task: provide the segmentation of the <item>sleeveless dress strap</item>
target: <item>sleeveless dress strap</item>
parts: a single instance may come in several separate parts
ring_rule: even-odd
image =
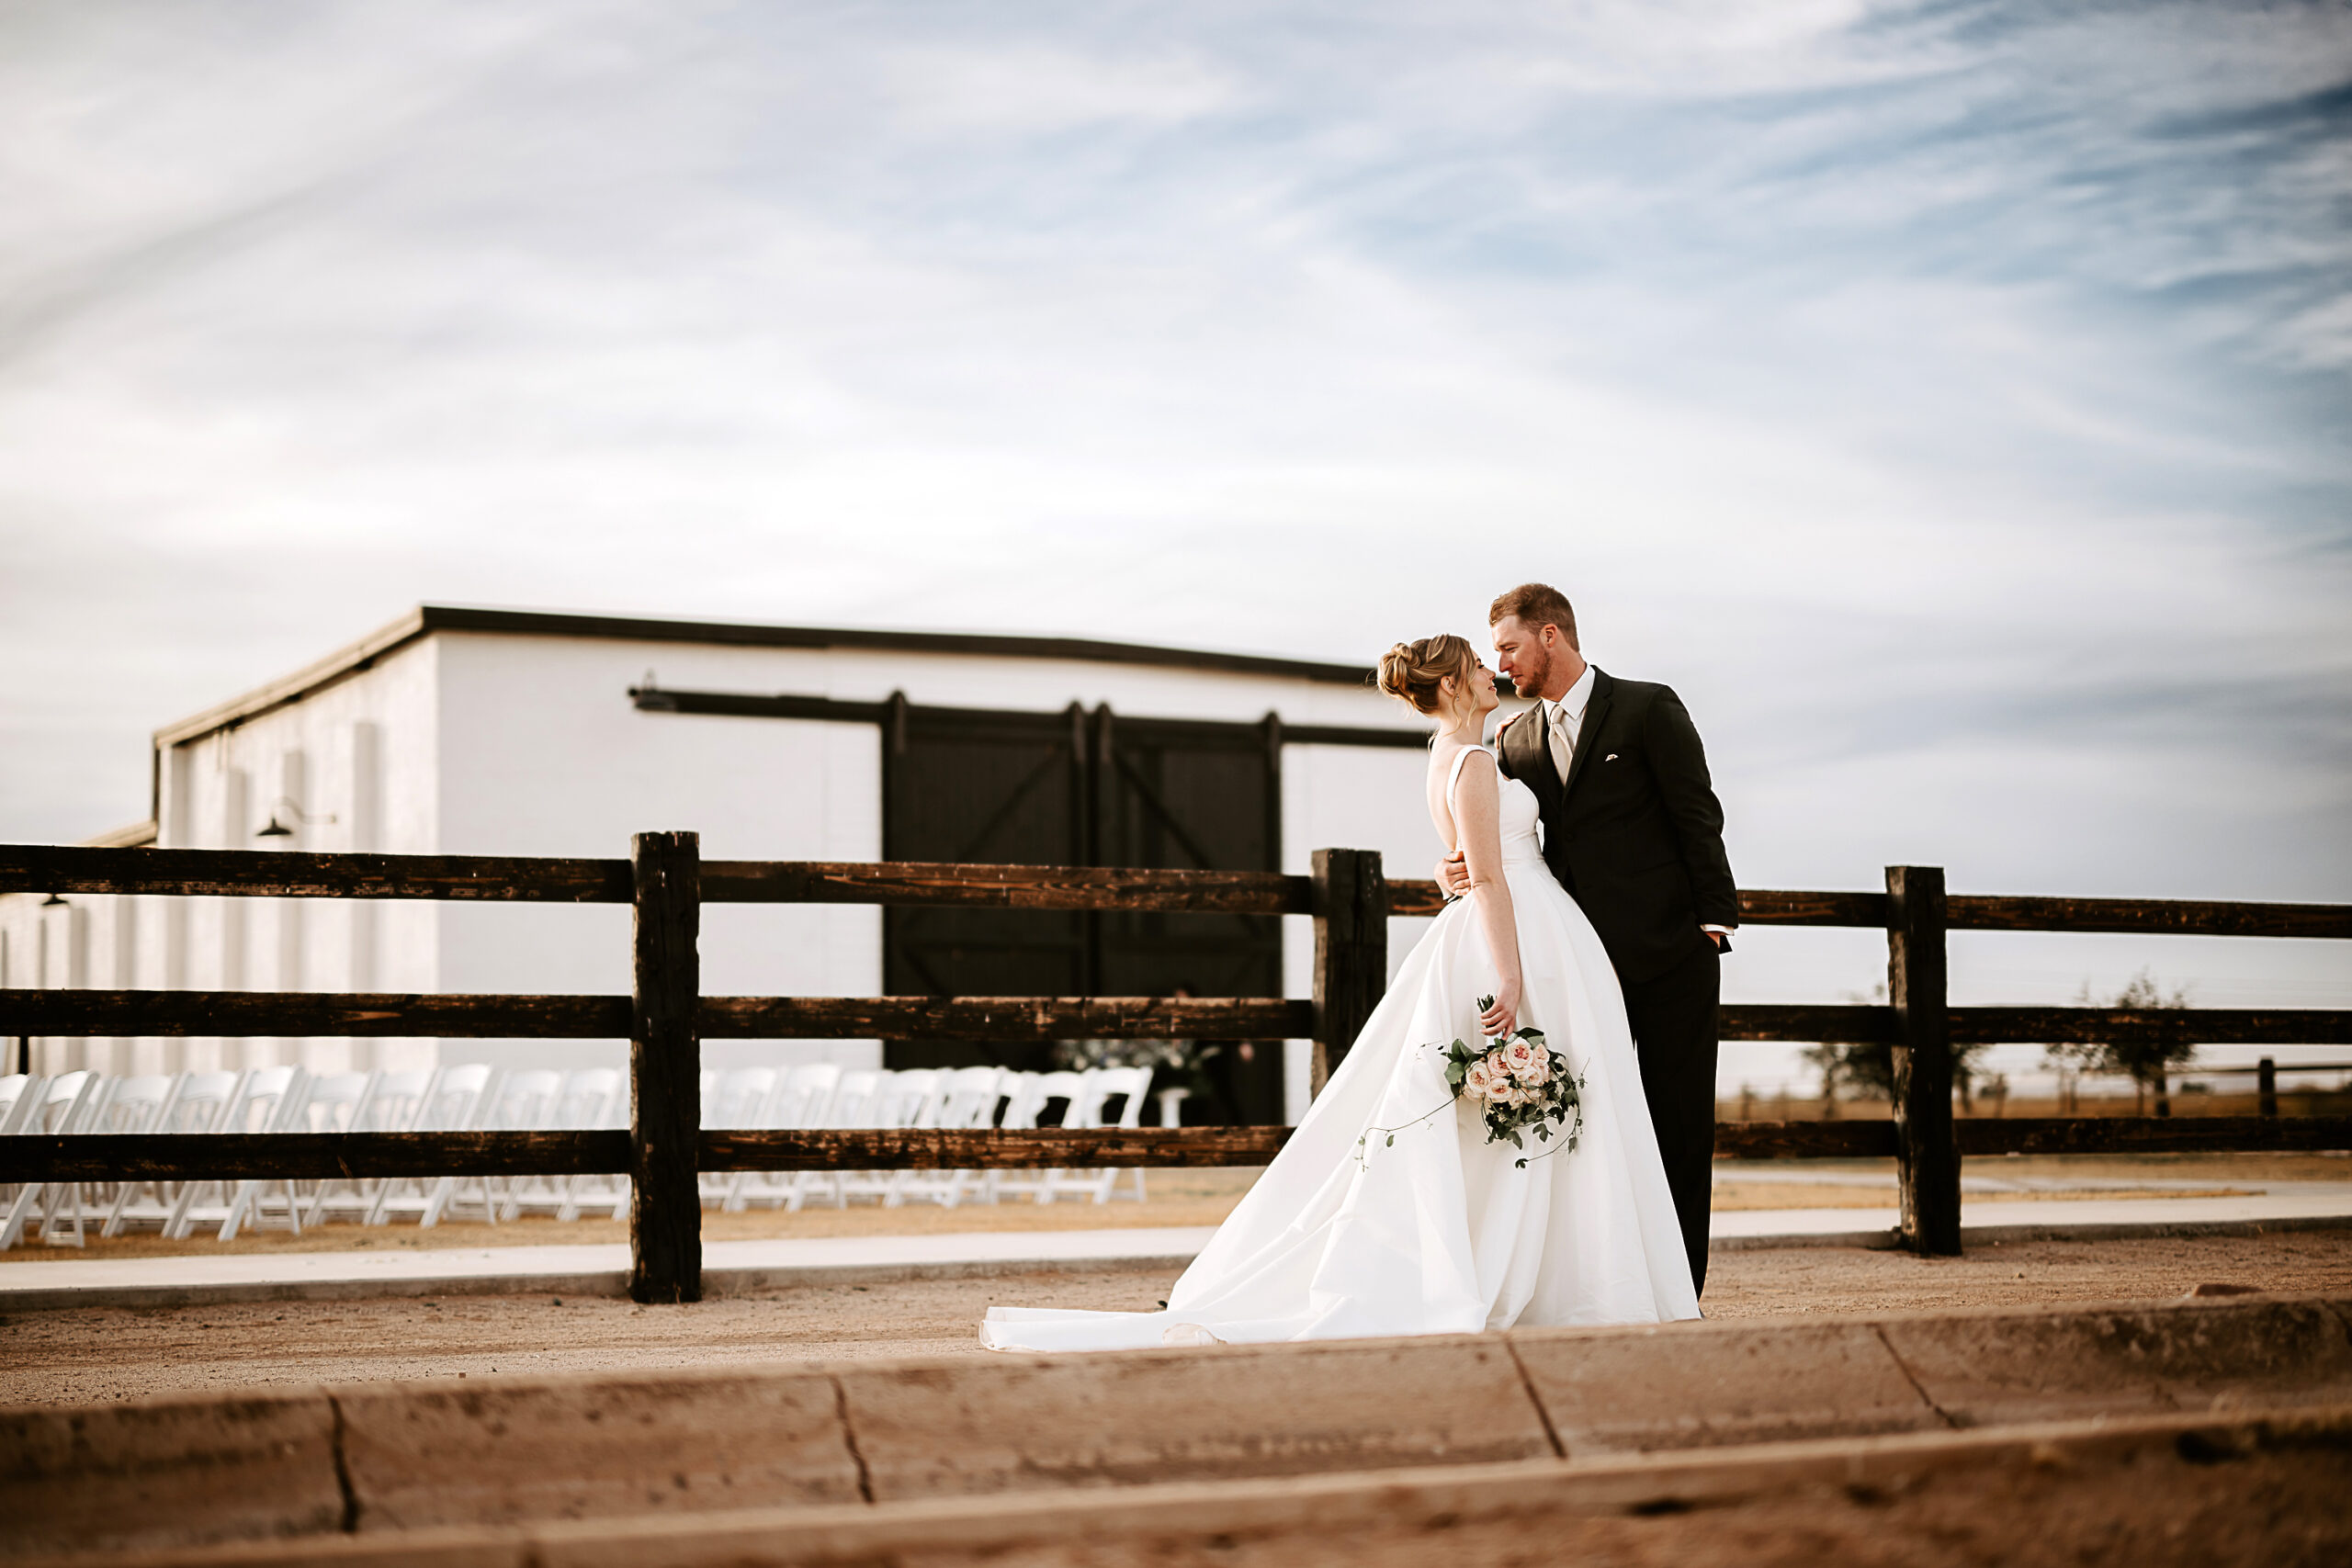
[[[1494,752],[1492,748],[1482,743],[1464,747],[1457,754],[1451,769],[1444,796],[1451,806],[1462,769],[1468,757],[1475,752],[1484,752],[1492,757]]]

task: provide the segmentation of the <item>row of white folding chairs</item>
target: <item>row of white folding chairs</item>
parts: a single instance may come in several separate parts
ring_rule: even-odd
[[[819,1063],[788,1069],[756,1067],[703,1074],[701,1120],[706,1127],[788,1129],[933,1129],[1031,1128],[1057,1099],[1065,1102],[1061,1126],[1100,1127],[1110,1102],[1121,1101],[1116,1125],[1137,1126],[1152,1075],[1148,1067],[1036,1073],[987,1066],[955,1069],[848,1069]],[[867,1196],[893,1208],[914,1199],[955,1207],[967,1197],[988,1202],[1024,1192],[1042,1204],[1067,1194],[1107,1203],[1115,1195],[1121,1170],[1106,1169],[782,1172],[709,1172],[701,1179],[705,1204],[735,1213],[756,1203],[797,1210],[812,1200],[843,1206]],[[1135,1199],[1145,1198],[1144,1173],[1131,1170]]]
[[[413,1071],[311,1075],[296,1066],[114,1078],[84,1070],[48,1079],[16,1074],[0,1078],[0,1134],[520,1130],[626,1125],[627,1085],[615,1068],[514,1073],[494,1082],[489,1066],[472,1064]],[[0,1251],[16,1245],[28,1227],[45,1243],[81,1246],[86,1222],[102,1210],[104,1236],[150,1225],[175,1238],[217,1221],[222,1241],[273,1213],[291,1231],[340,1215],[379,1225],[398,1215],[431,1226],[454,1209],[475,1209],[492,1222],[539,1206],[570,1219],[585,1208],[626,1213],[625,1178],[444,1178],[347,1181],[49,1183],[0,1191]]]
[[[0,1077],[0,1134],[536,1130],[626,1127],[628,1087],[617,1069],[536,1070],[496,1076],[483,1064],[411,1071],[312,1075],[297,1066],[116,1078],[85,1070],[50,1077]],[[569,1221],[588,1211],[625,1216],[629,1193],[625,1177],[387,1179],[319,1181],[49,1183],[0,1192],[0,1251],[15,1246],[28,1227],[44,1243],[83,1246],[85,1223],[103,1212],[102,1235],[151,1227],[177,1239],[215,1223],[221,1241],[272,1219],[293,1232],[339,1217],[374,1225],[411,1217],[425,1227],[458,1213],[494,1222],[537,1211]],[[1148,1067],[1036,1073],[990,1067],[893,1070],[817,1064],[790,1069],[750,1068],[702,1075],[702,1124],[718,1128],[1030,1128],[1059,1099],[1064,1127],[1101,1126],[1108,1105],[1121,1101],[1117,1125],[1137,1126],[1151,1077]],[[953,1205],[1025,1193],[1042,1204],[1066,1195],[1111,1201],[1122,1171],[1104,1169],[707,1173],[701,1185],[705,1202],[733,1212],[759,1203],[797,1209],[812,1200],[840,1204],[865,1196],[895,1207],[913,1199]],[[1143,1171],[1131,1170],[1135,1199],[1145,1197]]]

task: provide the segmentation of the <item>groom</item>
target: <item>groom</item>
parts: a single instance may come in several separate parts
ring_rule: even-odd
[[[1499,668],[1521,694],[1542,702],[1505,722],[1497,736],[1501,772],[1530,785],[1540,804],[1545,862],[1597,929],[1621,982],[1654,1126],[1697,1287],[1704,1288],[1712,1179],[1720,958],[1737,922],[1737,895],[1722,837],[1723,811],[1712,788],[1700,738],[1679,698],[1665,685],[1615,679],[1584,661],[1569,601],[1549,585],[1525,584],[1497,597],[1488,615]],[[1467,875],[1459,854],[1441,865],[1441,879],[1452,894],[1467,892]]]

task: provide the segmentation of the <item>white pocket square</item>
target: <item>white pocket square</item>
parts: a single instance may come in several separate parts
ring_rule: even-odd
[[[1603,759],[1604,762],[1618,760],[1618,754],[1611,753],[1607,755]]]

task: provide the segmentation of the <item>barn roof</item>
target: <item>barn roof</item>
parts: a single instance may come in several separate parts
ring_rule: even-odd
[[[251,720],[371,667],[385,655],[436,631],[602,638],[639,642],[866,650],[1073,660],[1182,669],[1364,686],[1373,672],[1361,666],[1079,638],[820,627],[424,604],[368,636],[280,680],[158,730],[153,739],[159,751]]]

